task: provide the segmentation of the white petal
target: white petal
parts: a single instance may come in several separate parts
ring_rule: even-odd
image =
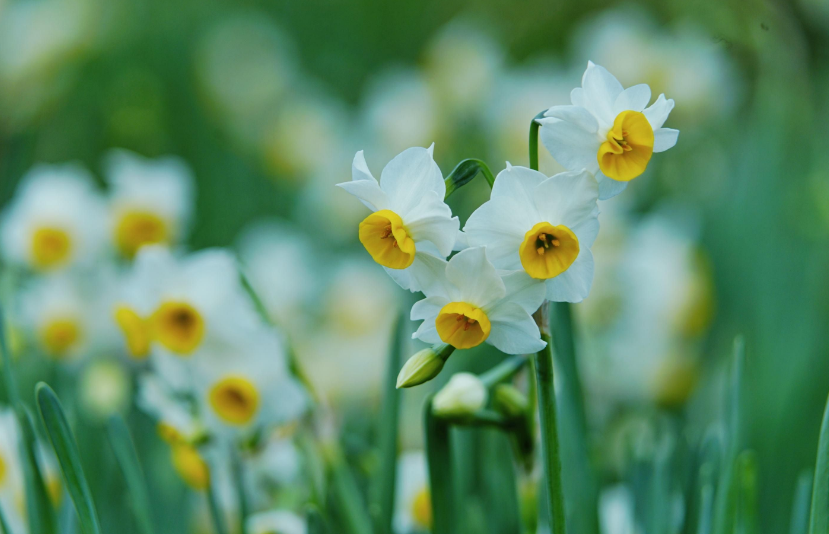
[[[664,94],[660,94],[655,102],[643,112],[654,130],[660,129],[667,119],[675,104],[673,99],[666,99]]]
[[[380,182],[381,187],[387,194],[393,210],[398,213],[406,213],[413,209],[429,191],[433,191],[442,199],[445,195],[445,185],[441,171],[433,159],[430,149],[415,147],[405,150],[390,161],[382,171]]]
[[[671,148],[677,143],[679,131],[675,129],[665,128],[661,128],[654,131],[654,143],[653,152],[662,152]]]
[[[582,86],[584,90],[588,105],[588,109],[596,115],[599,120],[607,123],[612,124],[615,117],[612,107],[623,88],[619,81],[603,67],[594,64],[590,61],[582,79]]]
[[[453,248],[453,251],[460,251],[470,247],[470,245],[468,241],[468,237],[462,232],[458,232],[456,238],[456,242]]]
[[[449,299],[443,296],[431,296],[423,299],[415,303],[412,307],[410,316],[412,321],[425,320],[430,320],[434,321],[442,308],[449,303]]]
[[[586,248],[581,250],[575,262],[563,273],[546,281],[547,293],[546,298],[551,301],[558,302],[580,302],[588,296],[592,285],[594,266],[593,256],[591,250]]]
[[[507,354],[524,354],[537,352],[545,347],[546,343],[540,339],[540,335],[538,327],[530,314],[517,304],[509,302],[498,306],[487,315],[492,327],[486,342]]]
[[[458,217],[452,217],[451,210],[437,194],[431,191],[421,197],[421,201],[412,210],[405,214],[399,214],[411,236],[417,242],[428,241],[434,244],[441,256],[446,257],[451,253],[456,241],[460,226]]]
[[[574,124],[584,131],[591,133],[597,132],[598,128],[598,123],[595,117],[585,108],[573,105],[568,106],[564,105],[550,107],[543,116],[559,119]]]
[[[481,205],[469,218],[464,228],[469,246],[487,246],[487,257],[497,268],[515,270],[522,269],[518,255],[518,249],[527,231],[537,222],[527,216],[527,209],[506,198],[497,197]]]
[[[436,286],[441,288],[445,283],[445,274],[444,276],[446,261],[427,252],[418,251],[415,256],[415,260],[411,266],[405,269],[392,269],[385,267],[384,268],[391,278],[404,289],[414,292],[422,291],[425,293]],[[442,290],[439,294],[446,293]]]
[[[583,88],[577,87],[572,90],[570,96],[572,105],[587,108],[587,102],[586,95]]]
[[[527,313],[532,314],[539,308],[545,299],[546,291],[545,281],[534,279],[522,270],[513,272],[502,276],[502,279],[505,285],[507,294],[503,301],[516,303],[524,309]]]
[[[602,174],[598,173],[596,177],[598,181],[599,189],[599,193],[598,200],[607,200],[617,195],[625,190],[629,182],[614,180]]]
[[[460,252],[450,259],[446,268],[446,279],[459,290],[459,294],[451,298],[478,306],[483,307],[504,297],[506,290],[503,282],[492,264],[487,260],[485,247],[473,247]]]
[[[570,227],[570,228],[576,235],[579,241],[580,248],[591,248],[593,245],[598,235],[600,226],[598,217],[590,217],[585,219],[581,222]]]
[[[389,203],[386,194],[381,189],[379,185],[376,181],[363,180],[340,183],[336,185],[356,197],[367,207],[373,211],[388,209]]]
[[[412,335],[412,339],[418,339],[426,343],[431,344],[441,343],[442,341],[436,329],[436,322],[434,317],[430,320],[425,320]]]
[[[543,144],[557,162],[569,170],[575,170],[586,169],[595,173],[599,169],[597,156],[601,141],[596,133],[592,133],[584,130],[572,123],[553,118],[548,118],[537,121],[541,124],[540,133],[540,138]]]
[[[555,225],[564,224],[571,228],[590,218],[596,218],[598,214],[598,206],[597,202],[599,190],[598,184],[592,174],[583,170],[579,172],[566,172],[557,174],[549,178],[537,187],[535,191],[535,200],[536,208],[542,220]]]
[[[537,186],[549,178],[546,175],[538,171],[530,169],[526,167],[509,165],[506,169],[500,172],[497,176],[492,189],[491,198],[506,198],[514,201],[519,205],[525,207],[521,210],[534,209],[534,191]]]
[[[651,95],[651,90],[647,84],[639,84],[625,89],[616,99],[613,108],[614,115],[617,115],[623,111],[632,110],[642,112],[650,101]]]

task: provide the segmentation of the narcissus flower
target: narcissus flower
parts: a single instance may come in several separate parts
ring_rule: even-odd
[[[2,215],[2,253],[10,262],[27,266],[40,271],[53,271],[81,263],[89,264],[98,256],[105,244],[106,212],[104,203],[94,184],[92,176],[83,168],[75,165],[52,166],[40,165],[35,167],[24,176],[13,201]]]
[[[598,234],[598,184],[588,171],[561,173],[549,178],[542,173],[527,168],[509,166],[497,176],[490,198],[471,215],[463,231],[470,246],[486,246],[488,259],[499,269],[524,271],[532,278],[546,284],[546,299],[552,301],[581,302],[589,293],[593,276],[593,257],[590,249]]]
[[[5,408],[0,411],[0,503],[10,530],[10,534],[21,534],[28,532],[25,521],[25,508],[19,504],[25,500],[25,479],[23,471],[23,466],[19,453],[21,445],[20,440],[20,431],[16,416],[11,409]]]
[[[485,407],[488,397],[488,392],[486,386],[479,377],[473,374],[464,372],[454,374],[449,381],[434,397],[432,402],[433,412],[437,416],[449,418],[470,416]]]
[[[121,255],[132,258],[141,246],[151,244],[174,245],[180,241],[188,225],[193,203],[193,176],[187,165],[180,158],[170,157],[154,160],[146,159],[125,150],[113,150],[105,158],[105,168],[110,187],[110,204],[113,241]]]
[[[547,345],[541,340],[538,327],[531,316],[543,303],[545,294],[544,284],[521,271],[500,275],[487,257],[484,247],[475,247],[461,251],[447,262],[442,261],[432,272],[431,282],[422,290],[427,298],[416,303],[411,310],[411,320],[424,320],[413,337],[428,343],[447,343],[458,349],[472,348],[486,342],[508,354],[519,354],[537,352]]]
[[[390,161],[383,170],[379,184],[369,171],[362,151],[358,152],[353,160],[352,181],[337,185],[360,199],[363,204],[373,211],[359,226],[360,241],[375,261],[384,267],[389,274],[400,286],[413,292],[421,290],[432,268],[451,253],[458,234],[459,222],[444,201],[446,188],[440,169],[433,160],[433,145],[429,149],[409,148]]]
[[[603,200],[614,196],[624,190],[628,182],[644,172],[653,154],[667,150],[675,145],[679,134],[677,129],[661,128],[674,106],[674,101],[662,95],[648,108],[652,92],[645,83],[624,89],[617,79],[602,67],[589,62],[582,80],[582,87],[571,91],[571,104],[551,107],[540,121],[540,136],[543,143],[557,161],[570,171],[586,169],[595,175],[599,183],[600,193],[599,198]]]
[[[242,342],[261,322],[241,284],[235,259],[229,252],[218,249],[204,250],[179,259],[173,256],[168,249],[157,246],[146,246],[139,251],[130,275],[124,284],[123,300],[114,309],[115,319],[122,331],[130,355],[139,358],[146,357],[154,346],[169,354],[184,357],[192,355],[201,348],[209,344],[231,345]]]
[[[431,530],[433,517],[431,497],[428,484],[426,457],[421,451],[411,451],[402,453],[398,460],[395,498],[394,531],[403,534],[412,534],[418,532],[427,532]]]
[[[305,534],[309,531],[305,520],[292,512],[285,510],[273,510],[254,514],[246,519],[247,531],[251,534]]]

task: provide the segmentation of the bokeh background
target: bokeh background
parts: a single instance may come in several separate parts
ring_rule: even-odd
[[[357,464],[371,436],[394,318],[412,297],[394,285],[358,244],[355,231],[366,210],[333,184],[350,179],[350,159],[361,149],[375,174],[404,147],[436,145],[434,154],[445,176],[461,158],[478,157],[498,173],[506,164],[527,165],[527,131],[532,116],[549,106],[566,103],[589,58],[607,68],[626,86],[644,82],[677,102],[667,126],[681,130],[677,147],[658,158],[621,196],[601,204],[602,232],[594,250],[598,269],[591,297],[575,307],[590,437],[607,484],[618,479],[614,436],[660,416],[681,422],[682,434],[700,435],[721,410],[724,371],[734,335],[744,334],[747,342],[745,444],[758,452],[762,532],[783,532],[788,526],[796,477],[813,464],[821,414],[829,387],[829,245],[829,62],[829,3],[824,0],[663,0],[637,3],[522,0],[513,2],[443,0],[414,2],[319,0],[278,3],[206,0],[0,0],[0,204],[11,200],[21,177],[37,163],[79,162],[103,184],[105,154],[117,147],[151,158],[177,155],[195,176],[194,216],[186,248],[230,247],[237,251],[272,318],[288,331],[307,376],[335,410],[348,452]],[[121,484],[98,431],[101,421],[78,400],[79,439],[97,497],[114,501]],[[180,531],[185,490],[157,472],[149,478],[161,497],[156,504],[170,531]],[[404,394],[403,449],[421,447],[420,406],[423,390]],[[105,401],[105,408],[130,412],[141,451],[151,459],[155,446],[152,425],[128,405]],[[477,181],[449,200],[463,221],[488,195],[485,184]],[[28,381],[54,376],[49,361],[23,350],[20,364]],[[483,350],[451,359],[451,369],[485,370],[499,358]],[[99,384],[82,363],[66,374],[65,391]],[[99,506],[105,526],[115,524],[126,503]],[[542,149],[541,170],[551,174],[561,169]],[[111,361],[127,369],[123,389],[129,389],[129,365],[113,353]],[[3,297],[10,300],[16,288],[6,282]]]

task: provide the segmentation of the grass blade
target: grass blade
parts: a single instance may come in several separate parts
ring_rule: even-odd
[[[6,395],[8,401],[11,406],[16,406],[20,403],[20,398],[15,379],[12,364],[12,356],[9,350],[6,334],[6,330],[5,315],[2,306],[0,306],[0,372]]]
[[[737,533],[742,534],[758,534],[757,501],[758,497],[757,464],[757,457],[755,451],[747,450],[738,455],[736,468],[739,476],[739,490],[738,494],[739,502],[736,515]]]
[[[244,476],[242,460],[237,450],[230,451],[231,457],[231,464],[233,480],[238,503],[239,517],[239,534],[247,534],[248,530],[247,525],[247,518],[250,511],[246,492],[244,484]]]
[[[809,528],[809,534],[824,534],[829,532],[829,399],[827,401],[821,426],[813,484]]]
[[[797,480],[797,484],[793,501],[790,530],[790,534],[807,534],[809,527],[810,504],[813,476],[812,471],[808,470],[801,473]]]
[[[383,384],[383,400],[378,429],[378,445],[380,456],[380,461],[371,491],[370,510],[375,523],[378,534],[391,534],[395,499],[396,472],[400,402],[400,391],[396,386],[397,375],[401,365],[403,341],[408,333],[407,314],[402,313],[398,319],[392,343],[388,354],[385,380]]]
[[[697,528],[697,534],[711,534],[712,530],[712,526],[714,497],[713,468],[710,463],[704,463],[700,469],[700,495],[699,514]]]
[[[330,445],[327,455],[331,478],[331,484],[336,500],[336,504],[344,522],[344,531],[351,534],[372,534],[372,523],[368,511],[362,498],[359,486],[338,445]]]
[[[115,415],[107,423],[107,432],[111,446],[124,477],[130,494],[132,507],[142,534],[152,534],[153,532],[150,510],[149,496],[147,490],[144,475],[128,427],[121,416]]]
[[[433,516],[433,534],[455,534],[454,508],[454,488],[452,462],[452,453],[449,424],[443,420],[434,416],[432,409],[432,395],[426,399],[424,407],[424,423],[429,482]]]
[[[41,382],[36,387],[35,391],[39,411],[51,443],[61,468],[65,484],[77,512],[81,529],[84,534],[100,534],[100,528],[95,508],[87,481],[83,472],[76,443],[59,400],[52,389],[47,384]]]
[[[739,474],[735,468],[736,460],[741,444],[741,426],[743,422],[742,404],[743,372],[745,357],[745,346],[742,337],[737,337],[734,342],[731,376],[730,380],[729,401],[727,410],[728,416],[728,452],[724,462],[724,467],[718,486],[715,511],[715,534],[734,534],[739,492]]]
[[[21,402],[17,407],[16,414],[21,430],[20,450],[25,478],[26,505],[31,533],[53,534],[57,531],[57,522],[56,517],[37,457],[37,442],[31,417]]]

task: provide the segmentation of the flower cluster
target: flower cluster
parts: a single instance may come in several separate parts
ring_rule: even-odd
[[[644,173],[653,154],[673,147],[679,131],[662,127],[675,103],[661,94],[650,107],[651,92],[647,84],[624,88],[606,69],[589,62],[580,87],[571,92],[572,105],[554,105],[536,118],[543,144],[567,171],[549,177],[534,169],[507,164],[492,183],[491,197],[470,216],[463,229],[445,201],[447,185],[433,157],[433,148],[409,148],[390,161],[377,181],[369,171],[362,152],[358,152],[352,165],[352,182],[338,184],[373,211],[359,226],[359,239],[368,252],[402,288],[426,295],[412,307],[411,318],[423,322],[412,337],[437,346],[420,353],[404,367],[397,386],[413,386],[435,376],[452,349],[469,349],[486,342],[507,354],[533,353],[547,345],[533,316],[544,302],[580,302],[589,295],[595,268],[591,248],[599,233],[598,201],[619,194],[630,181]],[[452,176],[445,180],[456,187]]]

